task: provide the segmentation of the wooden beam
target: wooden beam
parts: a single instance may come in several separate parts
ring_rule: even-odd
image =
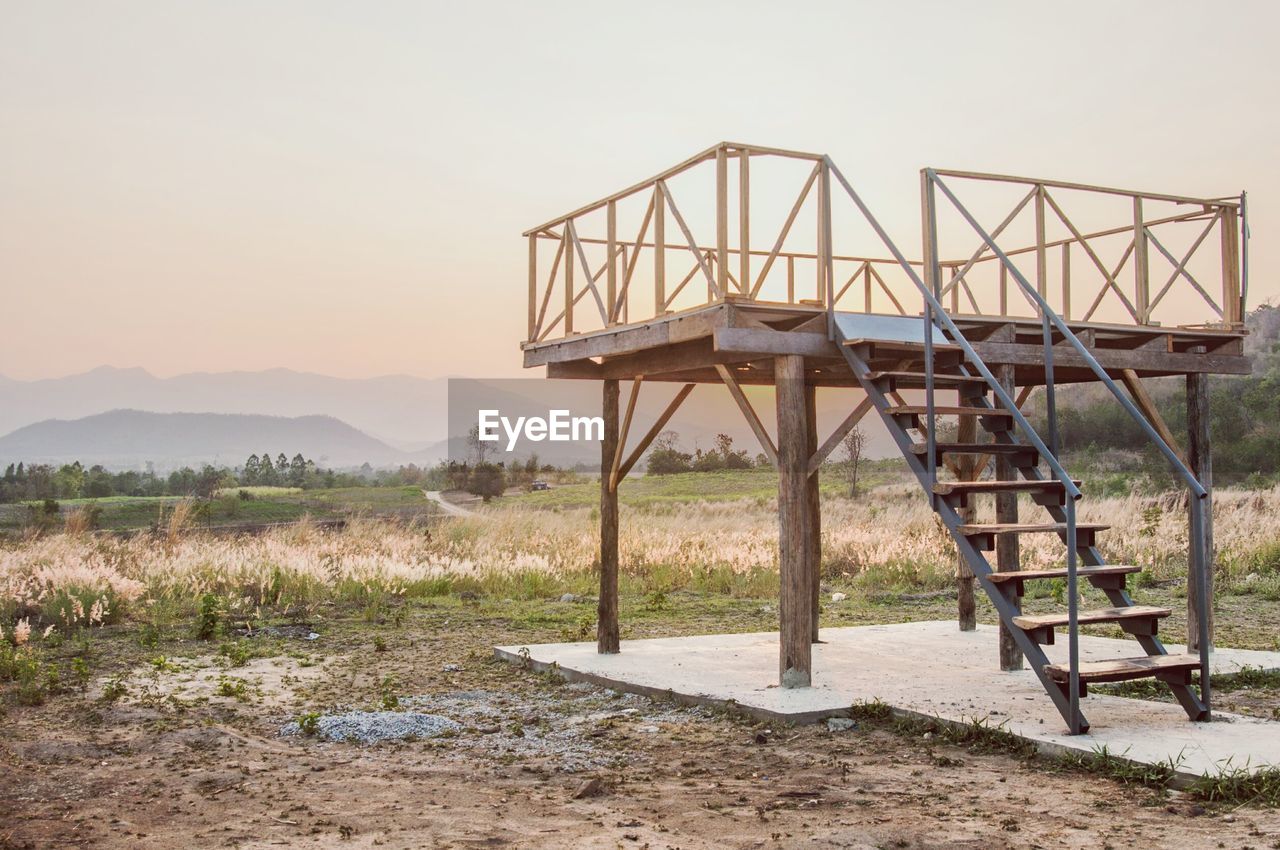
[[[779,476],[778,512],[779,516],[780,622],[779,658],[779,683],[784,688],[810,687],[812,679],[812,606],[805,536],[808,532],[806,481],[806,446],[807,434],[804,363],[803,358],[795,354],[775,358],[776,412],[779,428],[780,453],[776,453]]]
[[[1122,370],[1122,379],[1131,394],[1136,405],[1160,436],[1185,465],[1186,457],[1172,433],[1160,414],[1157,407],[1137,373],[1130,369]]]
[[[619,385],[617,380],[604,380],[603,385],[602,417],[605,424],[601,448],[600,555],[600,583],[597,610],[597,652],[603,654],[618,653],[620,648],[620,635],[618,619],[618,568],[619,562],[618,539],[618,498],[616,490],[609,487],[608,476],[603,472],[612,461],[617,450]]]
[[[637,375],[633,380],[620,434],[611,463],[608,479],[609,489],[616,492],[619,480],[619,471],[622,461],[622,456],[637,403],[641,384],[643,380],[643,375]]]
[[[716,351],[763,357],[790,354],[813,358],[841,359],[841,354],[837,345],[828,339],[825,333],[768,330],[759,328],[736,328],[724,327],[713,330],[713,344]]]
[[[653,425],[623,462],[618,472],[619,480],[625,478],[652,442],[659,434],[676,411],[694,388],[697,384],[689,383],[682,387]]]
[[[720,364],[716,364],[715,368],[761,445],[762,449],[773,465],[777,467],[779,463],[778,450],[756,413],[727,366]]]
[[[807,465],[807,474],[813,476],[817,473],[826,459],[841,443],[873,406],[870,397],[864,397],[845,419],[840,424],[820,447],[810,455]]]

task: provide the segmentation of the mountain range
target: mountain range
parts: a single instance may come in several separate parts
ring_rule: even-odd
[[[150,462],[160,471],[204,462],[236,466],[252,453],[301,453],[326,467],[429,465],[442,459],[466,457],[465,438],[480,408],[498,408],[507,417],[546,416],[549,409],[568,408],[576,415],[598,416],[601,392],[597,382],[544,380],[541,376],[501,380],[427,378],[399,375],[351,380],[283,369],[254,372],[194,373],[159,379],[143,369],[101,368],[62,378],[27,381],[0,378],[0,462],[63,463],[75,460],[115,468],[138,468]],[[716,433],[725,432],[753,455],[759,450],[756,439],[724,387],[698,387],[669,424],[685,449],[709,448]],[[544,462],[566,465],[600,462],[595,445],[541,442],[523,444],[514,455],[522,459],[535,450]],[[644,383],[628,443],[629,447],[647,430],[677,390],[678,384]],[[819,392],[819,428],[825,435],[849,410],[850,392]],[[883,456],[894,451],[887,434],[873,416],[863,425],[868,436],[867,457]],[[772,431],[772,391],[747,387],[761,420]]]

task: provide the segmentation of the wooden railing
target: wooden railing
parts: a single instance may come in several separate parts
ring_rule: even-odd
[[[897,260],[834,250],[830,161],[823,155],[725,142],[651,178],[528,230],[528,342],[534,343],[651,320],[682,310],[725,301],[814,306],[856,312],[916,315],[918,296]],[[992,235],[997,241],[1024,215],[1034,218],[1034,240],[1002,249],[1006,255],[1033,262],[1038,291],[1048,299],[1051,287],[1068,319],[1142,325],[1159,324],[1169,303],[1172,290],[1186,290],[1203,299],[1211,312],[1193,324],[1235,327],[1242,322],[1248,265],[1240,234],[1245,231],[1244,197],[1201,199],[970,172],[936,171],[938,176],[1027,189]],[[1007,278],[1007,269],[984,244],[965,259],[941,261],[942,279],[933,283],[941,301],[956,315],[1036,317],[1035,308]],[[1082,232],[1063,209],[1065,195],[1118,196],[1132,201],[1132,219],[1115,226]],[[1190,225],[1203,227],[1188,249],[1175,253],[1168,231]],[[1215,243],[1220,253],[1212,281],[1201,259]],[[925,209],[926,232],[938,232],[937,209]],[[1130,243],[1118,256],[1104,258],[1109,240]],[[753,210],[753,179],[768,178]],[[1173,205],[1169,215],[1149,216],[1151,207]],[[758,242],[762,221],[772,217],[764,242]],[[1151,277],[1159,267],[1171,273],[1163,280]],[[1050,220],[1064,235],[1049,237]],[[696,185],[710,175],[713,186]],[[851,239],[841,228],[836,237]]]

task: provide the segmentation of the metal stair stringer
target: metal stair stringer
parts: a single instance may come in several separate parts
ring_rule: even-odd
[[[964,524],[955,508],[934,494],[927,467],[912,449],[915,442],[890,411],[894,404],[869,376],[870,368],[847,343],[837,326],[832,323],[836,340],[849,366],[883,421],[911,470],[929,498],[933,508],[948,530],[960,554],[983,589],[1014,640],[1069,727],[1081,733],[1088,730],[1090,724],[1078,708],[1073,722],[1071,700],[1060,684],[1049,679],[1045,669],[1050,662],[1042,647],[1024,630],[1015,626],[1012,621],[1020,613],[1003,592],[986,578],[994,571],[985,556],[959,528]]]

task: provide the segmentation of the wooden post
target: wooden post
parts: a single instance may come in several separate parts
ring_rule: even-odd
[[[537,311],[537,234],[530,234],[528,238],[528,322],[527,341],[533,341],[536,335]]]
[[[821,584],[821,510],[819,484],[819,473],[816,469],[806,477],[806,504],[807,508],[806,551],[807,571],[810,577],[810,591],[812,606],[811,640],[815,643],[819,642],[819,631]],[[809,460],[817,451],[818,445],[816,406],[816,387],[810,385],[805,387],[805,406],[807,435],[805,457],[806,468]]]
[[[1070,252],[1071,242],[1064,242],[1062,245],[1062,303],[1063,319],[1070,320],[1071,315],[1070,269]]]
[[[976,631],[975,579],[966,561],[958,554],[957,569],[958,612],[959,630],[964,631]],[[963,443],[974,443],[977,437],[977,418],[972,415],[961,415],[959,419],[957,441]],[[977,457],[967,456],[959,462],[960,480],[974,480],[976,476],[975,469]],[[962,522],[970,523],[974,522],[976,512],[971,500],[969,505],[958,510]]]
[[[1044,185],[1039,185],[1037,189],[1035,200],[1036,269],[1036,286],[1038,294],[1047,301],[1047,270],[1045,198],[1046,190]]]
[[[719,290],[724,295],[728,294],[729,267],[728,260],[728,177],[727,152],[722,145],[716,152],[716,279]]]
[[[564,246],[565,278],[565,292],[564,325],[565,336],[571,336],[573,331],[574,291],[574,250],[571,240],[570,230],[571,222],[565,222],[563,238]],[[586,274],[590,274],[588,269]]]
[[[607,270],[606,274],[607,286],[607,296],[606,300],[607,310],[607,324],[613,324],[616,320],[615,310],[617,298],[617,264],[615,255],[617,251],[617,216],[616,201],[610,201],[607,205],[607,230],[606,234],[607,250]]]
[[[1204,529],[1207,557],[1206,565],[1209,591],[1207,600],[1209,649],[1213,648],[1214,623],[1213,614],[1215,555],[1213,541],[1212,502],[1212,461],[1210,437],[1208,375],[1199,373],[1186,375],[1186,395],[1188,428],[1187,459],[1189,468],[1209,494],[1206,500]],[[1199,653],[1198,608],[1200,584],[1189,570],[1187,601],[1187,652]]]
[[[751,295],[750,224],[750,197],[749,152],[746,148],[739,151],[739,261],[739,287],[742,294]]]
[[[1145,325],[1149,323],[1150,316],[1149,268],[1148,245],[1143,216],[1143,203],[1141,197],[1135,196],[1133,200],[1134,230],[1135,304],[1138,324]]]
[[[666,200],[661,184],[657,184],[654,190],[654,221],[655,305],[655,316],[661,316],[665,312],[667,300],[665,286],[665,220]]]
[[[779,507],[780,636],[779,677],[783,688],[807,687],[811,685],[812,606],[805,540],[808,531],[806,483],[807,474],[807,432],[803,358],[797,354],[775,357],[775,378],[778,431]]]
[[[997,570],[1001,572],[1011,572],[1020,570],[1019,536],[1015,534],[1001,534],[996,537]],[[1002,620],[999,626],[999,657],[1001,670],[1010,671],[1021,670],[1023,666],[1023,657],[1008,626]],[[1016,524],[1018,520],[1017,493],[1000,493],[995,496],[995,522],[1001,524]],[[1007,481],[1016,480],[1017,474],[1008,456],[1002,454],[995,457],[995,474],[997,480]],[[1014,366],[1010,364],[1000,364],[995,367],[995,376],[1009,395],[1014,396]],[[1011,599],[1016,608],[1021,612],[1021,595],[1015,592]],[[1016,582],[1009,582],[1005,586],[1016,586]]]
[[[1222,280],[1223,294],[1222,306],[1224,323],[1237,324],[1243,322],[1241,306],[1241,290],[1239,240],[1239,219],[1237,210],[1233,208],[1223,208],[1220,220]]]
[[[601,443],[600,562],[600,589],[598,601],[597,651],[602,654],[619,653],[618,591],[618,499],[616,490],[610,487],[608,471],[612,466],[617,450],[619,431],[619,382],[615,379],[608,379],[603,382],[602,417],[604,421],[604,431]]]

